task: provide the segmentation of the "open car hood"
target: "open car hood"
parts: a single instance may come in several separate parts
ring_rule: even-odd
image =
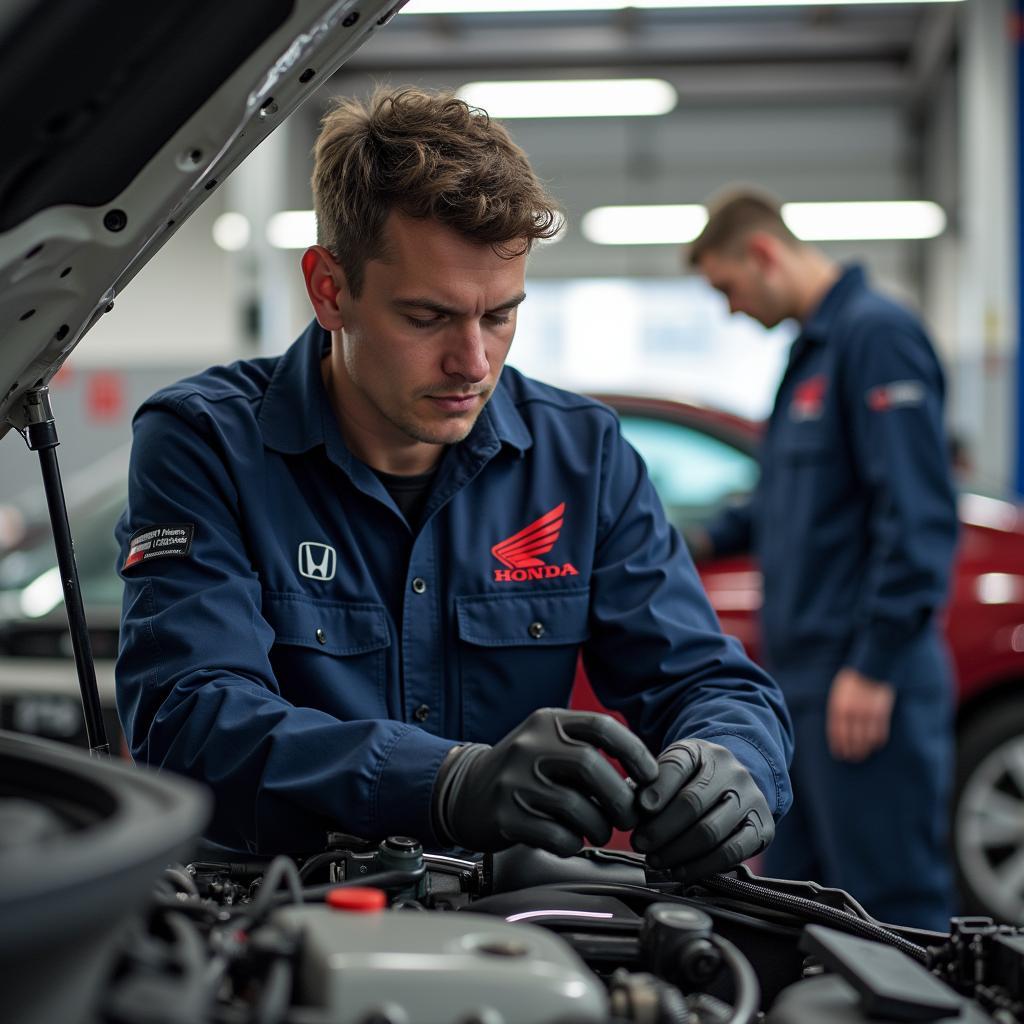
[[[0,95],[6,115],[0,151],[0,435],[24,425],[24,393],[47,383],[84,335],[130,281],[228,174],[296,107],[405,4],[403,0],[181,0],[159,4],[114,0],[85,4],[78,0],[17,0],[0,13]]]

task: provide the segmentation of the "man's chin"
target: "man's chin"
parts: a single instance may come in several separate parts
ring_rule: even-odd
[[[479,416],[479,410],[472,413],[454,417],[448,417],[442,422],[426,422],[422,421],[406,426],[405,431],[412,438],[423,443],[442,445],[449,445],[456,444],[466,439],[471,432]]]

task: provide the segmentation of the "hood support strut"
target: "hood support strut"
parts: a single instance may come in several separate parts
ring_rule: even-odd
[[[23,406],[25,426],[23,435],[30,450],[38,451],[52,532],[55,544],[85,718],[86,733],[91,755],[96,756],[109,755],[109,746],[104,725],[92,653],[67,510],[56,452],[59,441],[46,385],[26,391]]]

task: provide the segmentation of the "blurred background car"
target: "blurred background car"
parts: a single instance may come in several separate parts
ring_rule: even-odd
[[[9,503],[7,521],[17,525],[0,549],[0,727],[87,747],[85,723],[52,534],[40,486]],[[90,637],[110,748],[118,750],[122,739],[114,702],[114,660],[116,656],[122,585],[115,568],[118,553],[112,527],[126,502],[129,447],[116,448],[87,469],[69,475],[64,485],[79,571],[80,584],[89,619]]]
[[[1024,921],[1024,641],[1024,518],[1017,504],[974,493],[963,493],[958,500],[962,534],[945,624],[958,682],[958,760],[952,816],[953,851],[964,910],[992,914],[1010,921]],[[744,499],[759,478],[755,452],[760,430],[757,422],[699,405],[639,396],[599,395],[620,414],[623,433],[641,453],[671,522],[684,534],[730,502]],[[703,583],[724,630],[740,639],[751,656],[758,659],[760,649],[757,615],[761,600],[761,577],[752,558],[736,557],[713,560],[699,567]],[[584,678],[579,679],[578,706],[597,706]]]

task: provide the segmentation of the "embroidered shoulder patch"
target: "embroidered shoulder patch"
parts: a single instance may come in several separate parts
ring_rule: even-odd
[[[867,392],[866,399],[869,409],[874,412],[884,412],[893,409],[915,407],[923,404],[925,397],[925,390],[923,382],[919,380],[900,380],[873,388]]]
[[[147,526],[137,531],[130,539],[128,552],[122,570],[126,570],[147,560],[165,557],[185,557],[189,554],[195,530],[195,524],[163,524]]]

